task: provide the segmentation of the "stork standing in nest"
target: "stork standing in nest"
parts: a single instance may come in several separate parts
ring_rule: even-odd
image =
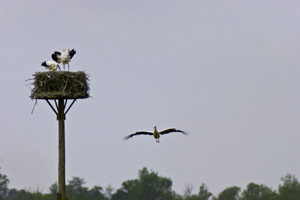
[[[65,64],[67,64],[68,66],[68,70],[69,72],[69,63],[74,55],[76,54],[76,52],[73,48],[71,51],[68,49],[63,49],[62,52],[63,53],[56,51],[52,54],[52,59],[58,63],[62,63],[63,65],[64,71],[65,69]]]
[[[129,135],[124,138],[124,140],[126,140],[134,136],[139,135],[150,135],[154,136],[154,137],[159,144],[159,141],[160,135],[169,134],[167,133],[175,132],[179,132],[185,134],[183,135],[187,135],[187,132],[173,128],[171,128],[158,132],[156,128],[156,126],[154,126],[154,131],[152,132],[143,131],[139,131],[135,133]]]

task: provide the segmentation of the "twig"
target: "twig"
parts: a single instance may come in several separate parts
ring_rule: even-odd
[[[34,105],[34,106],[32,110],[31,114],[33,114],[35,107],[37,104],[37,98]]]

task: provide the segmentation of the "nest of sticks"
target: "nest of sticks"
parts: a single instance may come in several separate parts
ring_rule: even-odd
[[[31,84],[35,86],[34,87],[30,96],[33,99],[61,99],[59,98],[68,99],[82,99],[90,97],[89,92],[90,88],[88,83],[89,77],[85,72],[81,71],[76,72],[62,71],[49,71],[47,72],[38,72],[32,75],[35,77],[33,78],[34,82]]]

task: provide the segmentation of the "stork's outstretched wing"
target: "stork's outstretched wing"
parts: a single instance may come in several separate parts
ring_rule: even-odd
[[[152,135],[154,134],[150,132],[140,131],[135,133],[134,133],[125,137],[124,136],[124,140],[126,140],[134,136],[139,135]]]
[[[52,59],[58,63],[62,62],[61,61],[61,53],[56,51],[52,54]]]
[[[164,130],[158,133],[162,134],[160,135],[167,134],[173,132],[179,132],[185,134],[183,135],[187,135],[188,134],[184,131],[173,128],[169,128],[169,129]]]

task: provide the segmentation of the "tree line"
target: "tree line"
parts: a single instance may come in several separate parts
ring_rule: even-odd
[[[85,182],[83,178],[76,177],[72,177],[72,180],[69,180],[66,186],[66,195],[69,200],[300,200],[300,184],[294,175],[288,174],[284,177],[281,178],[282,184],[279,185],[277,190],[273,190],[269,187],[263,184],[249,183],[246,188],[242,192],[240,187],[236,186],[229,187],[225,189],[220,193],[216,195],[212,194],[204,183],[201,185],[197,194],[192,194],[193,186],[189,184],[185,186],[183,195],[178,194],[172,190],[172,179],[160,176],[156,172],[150,171],[145,167],[138,171],[138,178],[136,179],[124,181],[119,189],[115,190],[109,185],[105,188],[99,186],[95,186],[92,188],[84,187]],[[27,188],[19,190],[14,188],[10,189],[8,187],[10,181],[7,176],[0,173],[0,200],[57,200],[58,184],[56,182],[49,187],[50,193],[43,194],[38,188],[34,190]]]

